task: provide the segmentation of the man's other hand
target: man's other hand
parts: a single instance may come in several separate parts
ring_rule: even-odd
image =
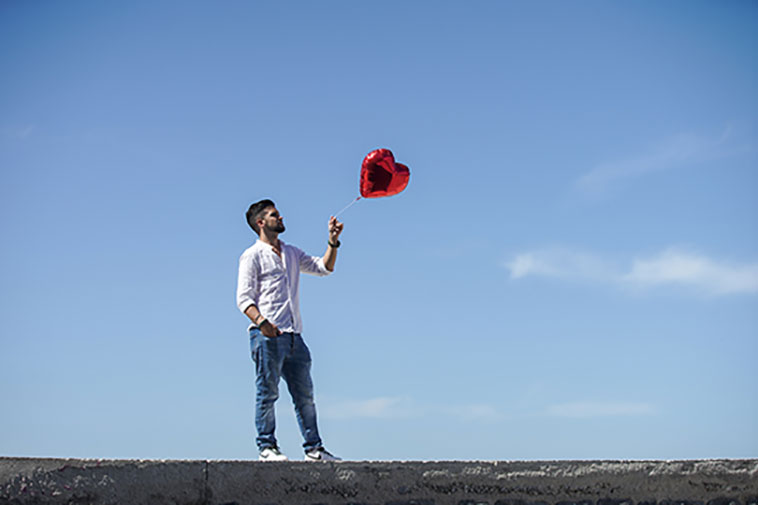
[[[266,337],[270,338],[274,338],[278,336],[282,333],[276,325],[267,320],[265,320],[259,327],[262,334]]]

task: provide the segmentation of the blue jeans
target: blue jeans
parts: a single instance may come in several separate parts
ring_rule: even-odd
[[[250,331],[251,352],[256,371],[256,398],[255,423],[258,435],[256,441],[259,450],[277,446],[275,435],[275,403],[279,396],[279,383],[281,378],[285,379],[293,402],[299,427],[304,440],[303,448],[307,451],[323,446],[318,432],[312,380],[310,372],[311,366],[311,358],[309,350],[299,333],[284,333],[274,338],[265,337],[256,327]]]

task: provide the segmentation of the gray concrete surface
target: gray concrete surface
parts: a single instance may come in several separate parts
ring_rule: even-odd
[[[0,458],[0,504],[74,504],[271,505],[649,505],[758,505],[758,460],[645,461],[466,462],[365,462],[311,463],[305,462],[261,463],[250,461],[145,461]]]

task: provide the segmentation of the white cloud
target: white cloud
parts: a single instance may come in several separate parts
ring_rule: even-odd
[[[0,128],[0,136],[11,139],[16,139],[23,140],[29,137],[32,133],[35,127],[34,125],[27,125],[23,126],[19,126],[7,127]]]
[[[584,252],[562,249],[546,249],[519,254],[510,261],[506,263],[506,267],[510,270],[512,278],[519,278],[531,275],[565,278],[592,279],[602,280],[613,276],[613,267],[598,257]]]
[[[336,420],[363,419],[398,420],[426,417],[443,418],[453,418],[467,422],[498,422],[508,417],[492,404],[471,404],[419,405],[409,396],[386,396],[363,400],[336,401],[328,398],[321,398],[319,402],[319,410],[322,418]],[[554,417],[578,418],[649,415],[655,412],[653,406],[646,403],[622,402],[571,402],[548,406],[545,411],[546,415]]]
[[[692,287],[705,292],[718,295],[738,293],[753,293],[758,292],[758,263],[747,264],[741,265],[715,261],[704,256],[679,251],[670,249],[651,259],[635,260],[630,272],[623,277],[623,282],[643,286],[656,286],[668,284],[674,284]]]
[[[327,400],[321,403],[319,407],[322,417],[334,419],[365,418],[378,418],[382,419],[395,418],[406,418],[419,416],[420,412],[411,399],[407,397],[398,396],[400,397],[380,397],[364,400],[333,401]]]
[[[528,252],[517,255],[504,266],[510,270],[511,278],[516,279],[532,276],[538,276],[608,283],[623,287],[650,288],[673,286],[688,288],[707,295],[748,294],[758,292],[758,263],[741,264],[715,260],[700,254],[670,248],[650,258],[634,259],[629,267],[619,267],[595,255],[562,249],[556,249]]]
[[[654,409],[652,405],[645,403],[615,402],[575,402],[554,405],[547,407],[547,414],[554,417],[575,418],[586,418],[620,416],[632,416],[649,415],[654,413]]]
[[[639,177],[651,173],[680,167],[720,158],[733,154],[738,151],[726,147],[727,140],[730,136],[731,129],[727,128],[719,138],[711,138],[690,134],[681,134],[670,139],[656,149],[644,154],[610,162],[602,163],[588,171],[576,180],[575,185],[579,190],[587,194],[597,195],[603,194],[613,186],[623,180]]]
[[[415,418],[427,416],[438,416],[453,417],[469,421],[490,421],[500,419],[502,416],[494,406],[487,404],[479,404],[457,405],[453,404],[439,405],[420,405],[408,396],[386,396],[362,400],[336,400],[329,398],[322,398],[319,402],[319,410],[322,417],[330,419],[403,419]]]
[[[471,404],[467,405],[459,405],[447,406],[432,410],[447,417],[454,417],[468,421],[496,421],[502,419],[503,415],[494,406],[487,404]]]

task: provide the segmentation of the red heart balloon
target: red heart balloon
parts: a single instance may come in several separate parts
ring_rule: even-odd
[[[409,181],[410,174],[408,166],[395,162],[392,152],[388,149],[376,149],[368,154],[364,159],[362,165],[360,184],[361,197],[371,198],[395,195],[405,189]]]

